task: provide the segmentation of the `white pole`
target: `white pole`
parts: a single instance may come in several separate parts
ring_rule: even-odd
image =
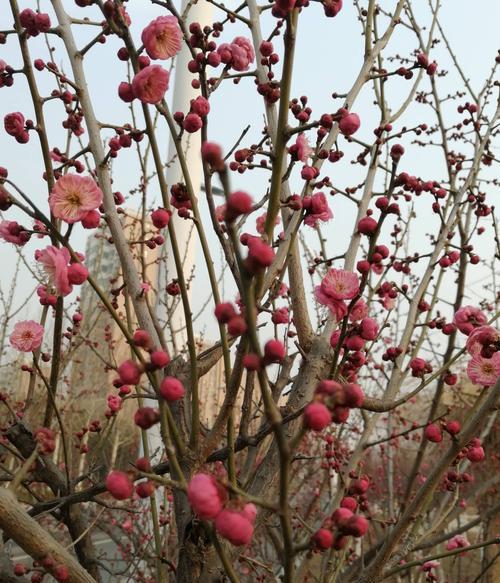
[[[191,82],[195,77],[188,71],[187,66],[192,57],[188,48],[184,43],[180,52],[176,57],[172,112],[181,111],[188,114],[191,99],[194,99],[201,93],[192,87]],[[191,221],[179,218],[175,213],[171,219],[174,225],[180,253],[183,263],[183,271],[185,279],[190,278],[194,264],[196,251],[196,240]],[[173,279],[177,277],[177,273],[169,237],[162,247],[161,259],[158,271],[157,285],[158,293],[156,305],[156,313],[163,322],[168,317],[165,305],[161,304],[159,300],[171,299],[165,295],[165,287]],[[200,151],[201,141],[201,131],[193,134],[185,133],[182,139],[182,144],[194,191],[197,195],[200,191],[202,170]],[[213,6],[205,0],[200,0],[195,4],[191,6],[186,22],[187,28],[191,22],[199,22],[202,27],[211,23]],[[174,160],[165,173],[168,186],[184,181],[182,170],[176,156],[176,150],[174,142],[170,139],[168,154],[168,161]],[[160,432],[155,430],[157,426],[148,432],[151,452],[162,452],[162,442]],[[172,314],[171,321],[171,330],[178,330],[183,328],[185,322],[181,304]],[[186,341],[186,334],[184,330],[176,334],[175,342],[178,347],[182,347]],[[184,11],[190,0],[183,0],[181,15]]]
[[[182,111],[186,115],[189,111],[190,101],[199,95],[200,91],[192,87],[191,81],[196,77],[188,71],[187,66],[192,57],[188,48],[183,42],[183,46],[175,61],[175,80],[173,90],[172,112]],[[192,221],[179,218],[175,212],[172,219],[175,229],[180,254],[183,264],[183,272],[186,279],[190,278],[194,264],[196,251],[196,243]],[[195,195],[200,192],[202,167],[200,152],[201,140],[201,131],[193,134],[185,133],[182,139],[182,145]],[[166,299],[164,291],[167,284],[177,276],[176,268],[170,243],[168,239],[162,250],[162,259],[158,273],[158,285],[159,299]],[[213,6],[205,0],[199,0],[196,4],[192,5],[185,22],[187,28],[191,22],[198,22],[202,27],[212,23]],[[170,139],[168,154],[168,162],[174,160],[167,170],[166,177],[169,187],[175,183],[184,181],[182,171],[176,156],[176,150],[174,142]],[[171,330],[178,330],[184,327],[184,319],[182,306],[180,304],[171,316]],[[186,335],[184,329],[176,334],[175,340],[178,347],[186,343]],[[165,306],[157,302],[157,314],[163,321],[167,315]],[[190,0],[183,0],[181,13],[182,15]]]

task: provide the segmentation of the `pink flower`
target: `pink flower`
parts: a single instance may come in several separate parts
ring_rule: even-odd
[[[44,327],[32,320],[17,322],[10,336],[10,344],[17,350],[23,352],[31,352],[37,350],[41,345],[44,333]]]
[[[247,257],[245,260],[245,268],[251,273],[258,273],[271,265],[275,256],[274,250],[268,244],[257,237],[249,236],[246,243],[249,250]]]
[[[141,38],[148,56],[152,59],[167,59],[173,57],[180,51],[182,34],[176,16],[160,16],[151,22],[142,32]]]
[[[359,293],[359,283],[357,275],[355,273],[343,270],[334,269],[330,269],[322,281],[320,286],[323,293],[333,299],[338,300],[352,299]]]
[[[306,212],[304,220],[305,224],[311,227],[316,227],[319,221],[327,221],[334,217],[323,192],[319,192],[309,197],[305,197],[303,201],[303,208],[305,208]]]
[[[361,320],[368,315],[368,307],[366,303],[363,299],[359,299],[355,304],[349,315],[349,321],[354,322]]]
[[[20,225],[15,221],[0,221],[0,238],[10,243],[21,246],[25,245],[29,240],[31,235]]]
[[[440,562],[436,560],[431,560],[433,561],[428,561],[423,564],[421,568],[423,570],[421,571],[427,572],[435,568],[439,567],[440,563]]]
[[[256,220],[256,229],[258,233],[263,234],[265,233],[265,224],[267,217],[267,213],[263,213],[263,214],[259,216]],[[279,216],[277,216],[274,224],[277,225],[279,224],[281,220]]]
[[[474,329],[487,323],[487,319],[484,313],[480,309],[473,306],[462,306],[455,314],[453,322],[462,333],[469,335]]]
[[[304,133],[300,133],[296,140],[295,144],[290,147],[290,153],[293,157],[295,159],[301,162],[306,163],[313,151],[313,149],[310,145],[308,140]]]
[[[70,294],[73,288],[69,281],[68,272],[68,264],[70,260],[70,256],[69,251],[65,248],[60,248],[50,245],[38,253],[36,259],[42,264],[43,268],[49,279],[49,283],[54,287],[60,296],[66,296]]]
[[[348,310],[347,306],[344,301],[334,299],[323,291],[321,285],[315,287],[314,293],[316,298],[319,303],[329,308],[331,312],[335,317],[336,321],[338,322],[344,318],[347,314]]]
[[[492,357],[488,359],[478,355],[473,356],[469,362],[467,368],[467,373],[470,379],[474,384],[482,386],[493,386],[500,376],[500,352],[496,352]]]
[[[450,551],[455,549],[458,548],[464,548],[470,546],[470,544],[466,537],[462,535],[455,535],[455,536],[448,540],[445,546],[446,550]]]
[[[254,60],[255,56],[252,44],[247,38],[239,36],[234,39],[232,43],[229,44],[225,43],[220,45],[217,50],[222,62],[231,66],[234,70],[242,72],[248,70],[249,66]]]
[[[365,340],[373,341],[377,337],[378,331],[378,327],[377,323],[374,319],[369,317],[362,318],[360,325],[360,336]]]
[[[49,206],[54,216],[61,219],[70,224],[80,221],[87,213],[94,210],[101,205],[103,198],[102,192],[93,179],[89,177],[85,177],[75,174],[66,174],[58,179],[53,188],[49,197]]]
[[[483,352],[483,347],[487,347],[500,341],[500,333],[491,326],[486,325],[474,329],[469,335],[466,344],[467,351],[472,355],[479,355]]]
[[[136,74],[132,81],[132,89],[135,96],[143,103],[155,104],[162,100],[168,88],[169,78],[169,72],[159,65],[151,65],[146,67]]]

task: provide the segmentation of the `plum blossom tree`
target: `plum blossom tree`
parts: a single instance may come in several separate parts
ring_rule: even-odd
[[[411,0],[373,1],[245,0],[235,8],[210,0],[216,15],[210,24],[190,21],[191,2],[180,11],[171,0],[145,1],[155,18],[136,23],[132,3],[120,0],[50,0],[28,8],[12,0],[1,14],[0,57],[6,46],[14,57],[0,61],[0,92],[15,98],[27,87],[32,104],[23,111],[3,111],[3,142],[18,151],[19,163],[0,167],[0,239],[20,257],[36,292],[38,320],[14,310],[3,294],[2,357],[7,350],[10,369],[27,382],[5,381],[0,390],[0,580],[94,582],[106,580],[147,582],[190,581],[376,582],[383,580],[453,580],[456,562],[482,552],[485,560],[464,566],[470,580],[486,580],[496,569],[490,550],[500,542],[491,525],[499,511],[495,429],[500,380],[499,294],[495,278],[500,249],[493,204],[500,107],[498,73],[500,54],[481,56],[492,61],[483,86],[474,89],[444,33],[438,0],[419,10]],[[348,18],[359,22],[360,34],[345,51],[361,47],[363,56],[349,88],[338,87],[333,73],[317,72],[330,94],[327,106],[317,107],[314,86],[298,93],[297,50],[303,22],[327,20],[332,33]],[[172,71],[183,46],[191,56],[187,68],[198,95],[181,112],[170,109]],[[222,137],[217,116],[229,90],[252,98],[252,112],[242,107],[232,125],[240,135],[232,141]],[[76,371],[90,356],[107,375],[91,391],[103,406],[91,414]],[[108,277],[82,252],[85,238],[100,240],[116,255],[120,270]],[[168,245],[176,269],[165,286],[147,275],[165,259],[160,254],[148,263],[147,252]],[[208,424],[202,415],[207,399],[202,382],[214,369],[222,372],[221,400],[212,406]],[[186,274],[180,230],[191,228],[199,247],[201,267]],[[97,54],[103,75],[120,72],[112,96],[91,85],[88,62]],[[190,134],[201,136],[202,192],[196,190],[187,155]],[[100,555],[95,542],[104,535],[118,551],[120,561]],[[165,170],[173,162],[181,165],[182,181],[168,185]],[[107,315],[103,339],[89,323],[98,313]],[[166,133],[175,146],[175,161],[161,154]],[[417,159],[432,149],[434,162],[419,173]],[[87,288],[93,295],[93,310],[84,311],[82,298]],[[16,563],[12,544],[23,549],[30,560]],[[182,311],[182,335],[171,322],[175,309]],[[43,167],[22,157],[33,146]],[[455,86],[448,94],[442,86],[452,71]],[[101,117],[104,102],[113,101],[108,120]],[[393,39],[404,35],[404,50],[396,52]],[[200,350],[202,331],[213,343]],[[374,100],[370,108],[359,105],[366,94]],[[126,180],[126,196],[114,186]],[[477,292],[478,274],[486,284]]]

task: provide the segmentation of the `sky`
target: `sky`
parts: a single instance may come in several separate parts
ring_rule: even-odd
[[[320,5],[313,5],[302,13],[299,19],[295,67],[292,88],[292,96],[307,95],[314,114],[337,110],[341,102],[331,100],[331,92],[346,93],[355,78],[362,60],[363,43],[354,3],[346,0],[342,11],[335,19],[324,18]],[[496,0],[441,0],[440,21],[456,56],[475,91],[479,91],[491,68],[498,46],[498,23],[500,19],[500,2]],[[251,125],[246,144],[259,140],[262,129],[263,109],[252,80],[247,77],[237,86],[227,81],[212,99],[209,138],[222,144],[225,149],[230,148],[246,125]],[[98,119],[113,124],[122,124],[130,120],[127,107],[116,98],[117,85],[126,78],[126,65],[113,57],[120,46],[119,38],[111,37],[105,45],[95,47],[85,60],[85,68]],[[47,208],[45,184],[41,179],[43,166],[34,134],[28,145],[21,146],[0,129],[0,165],[8,168],[10,178],[39,204]],[[408,152],[402,169],[425,179],[441,180],[446,176],[441,152],[435,148],[418,148],[403,140]],[[334,218],[323,230],[331,255],[344,251],[352,230],[354,208],[344,200],[336,196],[332,203]],[[26,85],[21,76],[17,76],[13,88],[0,88],[0,118],[12,111],[21,111],[29,119],[33,114]],[[114,187],[124,193],[136,187],[139,177],[136,160],[131,150],[120,155],[113,167]],[[362,125],[357,137],[371,141],[378,118],[374,110],[372,88],[367,84],[353,108],[361,117]],[[139,43],[140,32],[151,19],[163,13],[160,7],[151,5],[147,0],[129,0],[127,8],[132,20],[131,31]],[[363,181],[363,169],[350,163],[349,153],[359,152],[343,143],[346,156],[342,163],[329,166],[327,172],[340,187]],[[234,188],[244,189],[258,199],[265,193],[267,177],[260,170],[232,177]],[[419,200],[421,219],[411,233],[410,248],[417,250],[428,244],[425,234],[432,230],[435,218]],[[412,33],[403,27],[398,27],[387,49],[387,55],[409,55],[418,47]],[[52,145],[64,148],[66,136],[61,126],[60,105],[54,101],[47,104],[46,111]],[[1,285],[4,293],[8,290],[16,264],[16,254],[10,245],[0,243],[2,260]],[[430,109],[413,103],[410,111],[397,122],[397,127],[433,121]],[[407,81],[394,76],[388,85],[391,107],[395,110],[404,99],[409,86]],[[17,69],[21,63],[17,39],[11,35],[6,45],[0,46],[0,58]],[[438,86],[444,95],[463,89],[463,82],[455,71],[437,79]],[[195,284],[200,293],[193,294],[193,312],[197,311],[206,301],[207,280],[205,271],[199,267]],[[431,21],[427,0],[413,0],[415,14],[422,29],[426,29]],[[19,279],[18,303],[31,292],[33,285],[28,269],[23,269]],[[48,58],[45,40],[41,37],[29,40],[32,57]],[[431,51],[431,58],[449,69],[450,59],[441,43]],[[226,26],[222,39],[228,41],[238,35],[249,35],[242,24]],[[96,30],[92,27],[74,27],[77,41],[83,47]],[[70,0],[63,2],[70,14],[77,18],[94,14],[94,9],[80,9]],[[9,29],[12,19],[5,0],[0,11],[0,30]],[[42,93],[48,94],[53,87],[50,74],[37,73]],[[73,240],[76,250],[84,251],[86,232],[77,226]],[[55,61],[69,71],[59,40],[50,38],[57,50]],[[40,245],[34,238],[25,248],[26,261],[33,268],[33,252]],[[27,317],[38,317],[39,305],[32,301],[21,311]],[[168,137],[165,127],[159,127],[158,138],[162,149],[167,153]],[[491,253],[491,240],[480,240],[478,244],[479,255]],[[54,19],[49,0],[40,0],[40,8]],[[455,106],[445,108],[445,118],[458,120]],[[264,37],[275,21],[266,14],[264,29]],[[36,8],[37,2],[19,0],[20,7]],[[489,274],[478,269],[473,279],[480,282]],[[292,188],[299,192],[301,183],[294,175],[291,181]],[[397,2],[385,0],[382,4],[385,10],[391,10]],[[209,233],[210,248],[216,249],[216,238]],[[218,252],[214,252],[217,269],[222,267]],[[19,218],[16,212],[9,211],[7,219]],[[208,326],[209,319],[201,319],[200,327]],[[316,240],[308,235],[311,245],[317,247]],[[237,6],[239,2],[228,0],[228,6]],[[132,207],[137,203],[129,198],[127,205]],[[234,299],[228,287],[226,299]],[[202,211],[206,217],[206,208],[202,203]],[[474,293],[480,293],[480,284]]]

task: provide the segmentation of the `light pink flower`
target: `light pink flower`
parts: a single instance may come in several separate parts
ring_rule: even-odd
[[[25,245],[30,238],[30,233],[24,230],[24,228],[15,221],[0,221],[0,238],[7,242],[17,245],[21,246]]]
[[[472,355],[480,355],[484,345],[485,346],[490,345],[500,341],[500,334],[496,329],[489,325],[477,327],[470,333],[466,343],[467,352]]]
[[[470,379],[474,384],[482,386],[493,386],[500,376],[500,352],[496,352],[489,360],[478,355],[473,356],[469,362],[467,368],[467,373]]]
[[[315,296],[318,302],[323,305],[327,307],[335,317],[336,321],[338,322],[344,318],[347,314],[348,308],[344,301],[340,300],[336,300],[332,298],[323,292],[321,286],[316,286],[314,292],[315,290]]]
[[[351,311],[349,315],[349,321],[354,322],[359,321],[368,316],[368,307],[365,301],[360,298],[356,303]]]
[[[255,56],[253,46],[250,40],[245,37],[239,36],[232,41],[233,62],[232,65],[235,70],[240,71],[246,71],[254,60]]]
[[[306,137],[304,133],[300,133],[297,138],[295,143],[290,148],[290,152],[297,160],[301,162],[306,163],[313,151],[313,148],[310,146],[308,138]]]
[[[252,44],[247,38],[239,36],[234,39],[231,44],[223,43],[218,47],[217,52],[220,56],[223,63],[231,66],[234,70],[242,72],[248,70],[250,64],[254,61],[255,55]]]
[[[422,568],[423,571],[427,572],[435,568],[439,567],[440,563],[440,562],[436,560],[431,560],[433,561],[428,561],[423,564],[421,568]]]
[[[263,213],[263,214],[259,216],[256,220],[256,229],[258,233],[263,234],[265,233],[265,224],[267,217],[267,213]],[[278,215],[275,220],[274,224],[277,225],[282,221]]]
[[[322,281],[320,286],[323,293],[333,299],[338,300],[352,299],[359,293],[359,284],[358,277],[355,273],[343,270],[334,269],[330,269]]]
[[[136,74],[132,81],[132,88],[134,96],[144,103],[155,104],[162,100],[168,88],[169,78],[169,72],[159,65],[149,65]]]
[[[70,294],[73,288],[69,281],[68,274],[68,264],[70,260],[70,256],[69,251],[65,248],[60,248],[50,245],[38,253],[36,259],[42,264],[43,268],[49,279],[50,285],[54,287],[59,295],[66,296]]]
[[[455,313],[453,321],[459,330],[468,336],[474,329],[487,323],[486,315],[478,308],[473,306],[463,306]]]
[[[49,204],[52,212],[55,217],[63,220],[68,223],[74,223],[81,220],[88,212],[94,210],[101,205],[103,197],[102,191],[91,177],[85,177],[75,174],[66,174],[58,179],[53,188],[49,197]]]
[[[455,549],[458,548],[464,548],[470,546],[470,544],[466,537],[462,535],[455,535],[454,537],[450,538],[447,542],[445,546],[446,550],[450,551]]]
[[[303,207],[306,211],[304,222],[307,225],[311,227],[316,227],[319,221],[327,221],[334,217],[323,192],[319,192],[309,197],[305,197],[303,201]]]
[[[40,347],[43,339],[44,331],[44,327],[32,320],[17,322],[10,336],[10,344],[17,350],[23,352],[30,352],[34,351]]]
[[[145,49],[148,55],[152,59],[167,59],[173,57],[180,51],[182,34],[176,16],[160,16],[151,22],[143,31],[141,37]]]

